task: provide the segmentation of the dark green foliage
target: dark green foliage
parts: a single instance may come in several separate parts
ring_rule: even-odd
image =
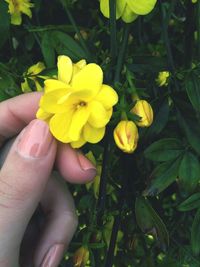
[[[113,116],[104,139],[98,144],[88,144],[82,148],[84,153],[92,151],[98,167],[98,176],[92,185],[68,185],[74,197],[79,218],[79,226],[61,267],[73,266],[72,259],[73,253],[82,245],[87,246],[90,252],[90,262],[87,267],[200,267],[200,261],[200,155],[200,0],[196,5],[190,1],[158,0],[154,10],[146,16],[139,16],[136,21],[128,25],[119,20],[114,19],[114,0],[110,1],[111,5],[111,20],[104,18],[99,9],[99,1],[80,0],[34,1],[36,6],[32,9],[33,17],[22,16],[23,25],[17,26],[11,25],[7,2],[0,0],[0,102],[22,93],[21,84],[27,76],[28,67],[42,60],[46,67],[40,74],[42,76],[57,77],[57,55],[68,55],[75,62],[82,59],[99,64],[104,72],[104,83],[114,86],[119,96],[119,103],[114,108]],[[140,99],[145,99],[152,105],[154,112],[154,120],[150,128],[139,128],[139,140],[137,148],[133,154],[128,155],[123,153],[115,146],[113,138],[113,129],[120,120],[127,118],[137,123],[139,119],[138,115],[129,113],[135,103],[136,94]],[[170,74],[165,84],[161,87],[157,81],[158,73],[167,70]],[[28,79],[31,90],[36,91],[34,80]],[[39,77],[38,81],[43,85],[43,78]]]

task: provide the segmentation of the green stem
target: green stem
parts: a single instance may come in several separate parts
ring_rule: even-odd
[[[124,28],[123,39],[121,49],[119,53],[118,60],[117,59],[117,64],[114,80],[114,84],[120,80],[120,76],[124,61],[127,47],[129,34],[130,26],[129,24],[125,24]]]
[[[193,53],[194,39],[194,4],[190,1],[189,0],[186,4],[186,12],[185,29],[185,45],[184,49],[185,53],[185,57],[184,61],[186,69],[191,67]]]
[[[175,75],[175,70],[176,72],[174,61],[172,52],[169,37],[168,32],[168,28],[169,20],[171,16],[174,6],[174,1],[172,1],[170,8],[167,15],[165,8],[165,7],[161,0],[160,1],[160,5],[162,17],[162,21],[163,35],[164,43],[165,43],[168,60],[168,62],[170,70],[174,77],[174,81],[176,90],[178,91],[178,84]]]
[[[99,196],[97,206],[98,210],[97,223],[99,226],[102,225],[102,218],[104,213],[106,200],[106,194],[107,176],[109,167],[108,160],[109,162],[110,146],[110,142],[111,130],[108,125],[107,130],[105,140],[104,150],[102,166],[102,170],[100,182],[99,192]]]
[[[74,28],[72,26],[64,25],[48,25],[46,26],[42,26],[26,27],[26,30],[29,32],[41,32],[55,30],[65,30],[69,32],[73,32],[72,33],[74,32]]]
[[[197,1],[197,30],[198,34],[197,36],[197,40],[198,44],[197,42],[198,52],[198,61],[200,61],[200,1]]]
[[[112,65],[113,66],[115,65],[115,61],[117,56],[117,38],[116,21],[116,0],[109,0],[110,18],[110,45]]]
[[[87,55],[89,61],[92,61],[92,57],[91,54],[88,49],[84,39],[79,30],[71,13],[66,5],[63,5],[63,6],[65,10],[69,20],[73,27],[77,35],[81,45],[85,51]]]

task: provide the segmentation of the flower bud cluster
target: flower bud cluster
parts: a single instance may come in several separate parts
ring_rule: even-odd
[[[145,100],[137,100],[135,105],[133,107],[130,112],[133,114],[137,115],[141,119],[138,121],[134,122],[130,120],[121,120],[116,127],[113,134],[116,145],[124,152],[127,153],[133,153],[137,147],[139,136],[138,130],[137,126],[142,127],[148,127],[152,124],[153,120],[153,111],[151,105]]]

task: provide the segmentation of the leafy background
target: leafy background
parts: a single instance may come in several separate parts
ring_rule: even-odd
[[[82,149],[98,165],[98,174],[94,183],[87,185],[69,185],[74,198],[79,216],[79,227],[61,266],[81,266],[75,264],[74,253],[82,246],[89,251],[89,260],[86,266],[122,266],[194,267],[200,266],[200,189],[199,185],[200,175],[200,126],[200,1],[193,3],[189,0],[161,0],[157,2],[156,7],[148,16],[140,16],[134,23],[126,24],[119,20],[115,25],[113,18],[109,21],[101,14],[98,1],[37,0],[32,11],[33,15],[32,20],[23,15],[23,23],[19,26],[11,26],[7,2],[0,0],[0,102],[22,93],[21,86],[29,67],[39,61],[43,61],[46,67],[42,74],[47,75],[56,74],[56,57],[61,54],[68,55],[75,61],[85,58],[89,62],[96,62],[103,68],[105,81],[117,90],[120,100],[103,141],[96,145],[87,145]],[[150,128],[140,129],[137,151],[130,155],[124,154],[115,146],[112,134],[113,128],[120,119],[121,112],[127,111],[129,119],[136,120],[128,111],[133,104],[132,95],[135,91],[143,99],[149,100],[154,110],[154,122]],[[160,87],[156,81],[160,71],[170,71],[168,85]],[[35,91],[34,83],[29,80],[30,86]],[[38,77],[39,82],[43,85],[43,80]]]

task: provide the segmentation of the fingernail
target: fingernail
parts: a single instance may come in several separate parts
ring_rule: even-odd
[[[96,169],[94,165],[82,154],[81,153],[77,153],[79,162],[80,164],[80,168],[81,166],[82,170],[86,171],[90,170],[95,172],[96,174]]]
[[[24,157],[27,157],[38,158],[46,156],[51,145],[53,138],[51,134],[50,133],[48,125],[43,121],[39,120],[33,120],[24,130],[17,146],[17,149],[18,153]]]
[[[62,259],[64,253],[65,247],[63,244],[57,244],[50,248],[50,249],[47,253],[41,265],[41,267],[57,267]]]

